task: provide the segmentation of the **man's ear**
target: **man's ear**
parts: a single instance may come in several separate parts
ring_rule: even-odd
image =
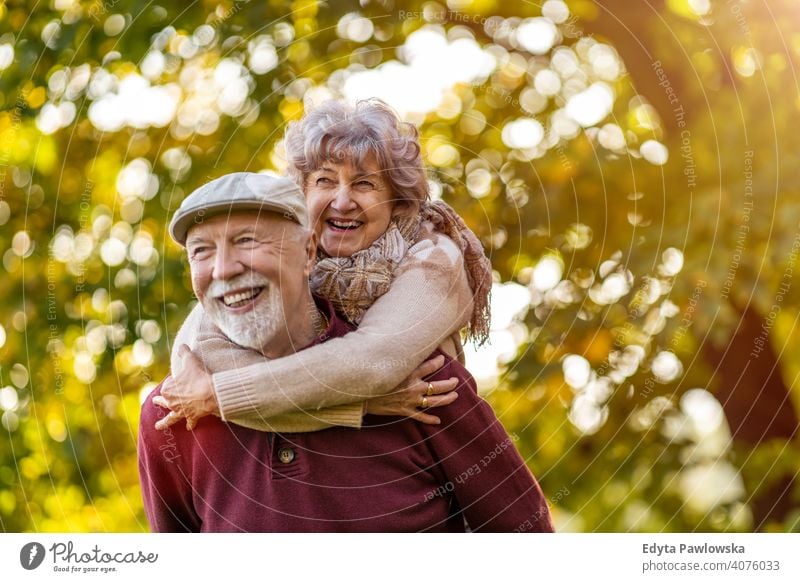
[[[306,278],[310,277],[311,272],[316,262],[316,257],[318,241],[316,231],[310,230],[307,237],[306,246],[307,259],[304,271],[305,271]]]

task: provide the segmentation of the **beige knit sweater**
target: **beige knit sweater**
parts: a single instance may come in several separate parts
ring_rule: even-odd
[[[254,429],[273,432],[309,432],[336,426],[361,427],[363,400],[388,393],[401,382],[439,346],[450,355],[463,359],[459,331],[469,321],[472,311],[472,293],[469,286],[461,252],[453,241],[426,223],[423,233],[396,271],[390,290],[368,310],[356,331],[279,359],[269,360],[259,353],[234,344],[211,322],[199,305],[190,313],[175,339],[172,355],[173,371],[181,365],[176,348],[185,343],[197,353],[211,373],[222,419]]]

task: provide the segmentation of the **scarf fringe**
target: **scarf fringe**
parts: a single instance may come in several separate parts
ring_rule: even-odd
[[[467,330],[467,339],[474,342],[476,346],[483,345],[489,337],[491,318],[491,306],[492,270],[490,261],[486,256],[482,245],[477,237],[453,208],[441,200],[423,204],[420,213],[422,220],[427,220],[433,223],[436,230],[448,236],[459,246],[464,257],[468,279],[473,295],[473,310]]]

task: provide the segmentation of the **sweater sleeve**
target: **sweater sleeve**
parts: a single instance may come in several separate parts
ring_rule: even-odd
[[[166,431],[157,431],[153,426],[164,414],[157,412],[163,410],[152,404],[152,395],[147,398],[142,408],[139,430],[138,455],[139,475],[146,517],[153,532],[196,532],[200,530],[201,521],[194,508],[191,485],[180,463],[183,455],[177,449],[176,440]]]
[[[223,419],[235,422],[240,419],[269,418],[288,411],[321,409],[386,394],[410,374],[443,341],[465,325],[472,313],[472,296],[460,251],[453,241],[433,231],[412,247],[396,273],[390,289],[367,310],[358,329],[340,338],[335,338],[287,357],[243,367],[238,364],[212,376]]]
[[[431,379],[437,379],[457,375],[462,379],[458,388],[459,398],[451,405],[437,410],[443,424],[438,427],[420,427],[431,434],[426,440],[445,475],[445,486],[429,495],[443,494],[451,490],[471,530],[477,532],[553,532],[553,527],[548,506],[541,489],[514,445],[514,438],[507,433],[487,402],[478,396],[473,378],[458,364],[450,362]]]
[[[196,302],[193,308],[182,324],[172,344],[172,348],[170,356],[170,368],[174,373],[180,370],[182,366],[181,357],[178,355],[180,346],[185,345],[189,346],[194,352],[197,348],[197,342],[200,332],[202,323],[205,313],[200,303]]]
[[[210,373],[268,362],[264,356],[253,350],[241,347],[230,340],[209,320],[199,303],[194,308],[182,325],[175,340],[171,357],[172,369],[177,371],[183,363],[177,355],[178,347],[183,344],[189,345],[201,359]],[[360,428],[363,416],[363,402],[350,402],[313,411],[307,411],[292,407],[267,418],[254,411],[251,415],[244,414],[234,419],[226,419],[251,429],[269,432],[294,433],[299,432],[313,432],[337,426]]]

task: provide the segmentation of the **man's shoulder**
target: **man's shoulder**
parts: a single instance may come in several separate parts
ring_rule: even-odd
[[[155,423],[165,416],[169,412],[153,403],[153,398],[160,394],[163,380],[148,394],[142,403],[141,407],[139,425],[140,423],[140,434],[147,434],[151,432],[157,432],[154,427]]]

